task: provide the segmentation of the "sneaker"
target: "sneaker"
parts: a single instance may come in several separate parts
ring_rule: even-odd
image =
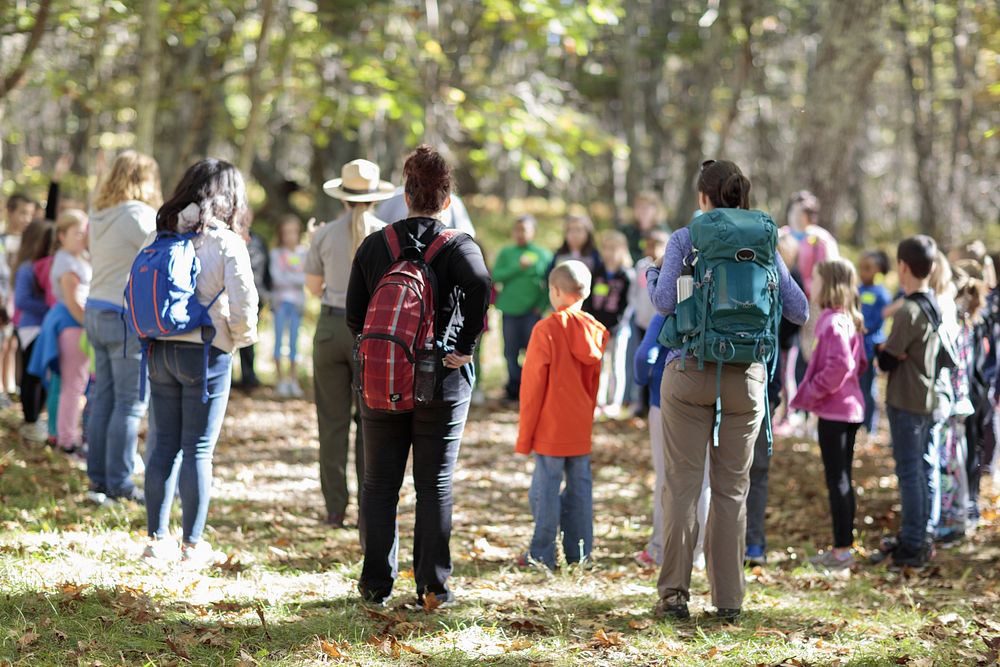
[[[19,435],[28,442],[41,444],[46,442],[48,435],[47,427],[38,421],[31,423],[24,423],[19,429]]]
[[[685,596],[680,591],[674,591],[666,597],[660,599],[654,608],[653,614],[655,618],[660,619],[685,620],[690,618],[690,614]]]
[[[145,504],[144,492],[137,487],[134,486],[130,489],[122,493],[107,494],[107,498],[112,501],[121,502],[128,501],[137,503],[141,505]]]
[[[634,555],[634,561],[640,566],[644,568],[652,568],[656,566],[656,561],[647,550],[644,549]]]
[[[888,535],[881,538],[878,549],[869,557],[869,563],[875,565],[882,563],[887,559],[899,548],[900,544],[898,536],[894,535]]]
[[[816,555],[810,559],[810,563],[819,569],[824,569],[829,571],[833,571],[849,569],[853,567],[855,563],[855,559],[853,553],[849,551],[839,556],[835,551],[829,550]]]
[[[290,396],[294,398],[301,398],[305,395],[303,391],[297,380],[291,380],[288,384],[288,391]]]
[[[45,440],[46,446],[52,449],[56,449],[58,445],[57,444],[57,437],[53,435],[49,435]]]
[[[181,548],[181,559],[183,563],[191,567],[198,568],[209,567],[226,561],[227,557],[225,553],[216,550],[206,541],[200,541],[194,544],[185,543]]]
[[[161,539],[152,538],[148,541],[146,546],[143,551],[142,558],[149,561],[175,561],[179,559],[181,554],[179,546],[175,540],[169,538]]]
[[[282,381],[277,384],[275,391],[276,395],[280,398],[285,398],[290,397],[290,391],[288,383],[286,381]]]
[[[767,560],[764,545],[756,544],[747,544],[744,561],[745,566],[754,567],[766,565]]]
[[[88,490],[86,495],[87,500],[99,506],[104,505],[108,499],[106,490],[103,486],[97,485],[92,485]]]

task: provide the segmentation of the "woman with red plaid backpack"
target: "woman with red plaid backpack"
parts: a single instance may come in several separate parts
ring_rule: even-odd
[[[358,589],[366,602],[381,605],[387,602],[398,574],[397,503],[406,465],[412,445],[414,483],[417,495],[413,566],[419,604],[451,603],[453,596],[446,583],[452,569],[449,545],[452,510],[452,479],[475,380],[472,356],[489,302],[491,280],[480,249],[469,235],[444,229],[439,217],[449,205],[452,180],[449,166],[438,152],[423,144],[408,157],[404,166],[405,198],[411,215],[364,239],[355,256],[347,293],[347,325],[358,339],[356,346],[357,382],[361,394],[365,467],[361,509],[365,558]]]

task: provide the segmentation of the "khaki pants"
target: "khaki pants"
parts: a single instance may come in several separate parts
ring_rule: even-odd
[[[746,521],[746,498],[749,486],[749,471],[755,442],[765,410],[764,399],[765,367],[761,364],[723,366],[721,378],[722,417],[718,446],[709,445],[711,502],[704,544],[713,603],[717,608],[736,609],[741,608],[745,585],[743,567]],[[703,370],[698,370],[696,361],[688,360],[684,372],[678,369],[679,361],[672,361],[665,370],[661,391],[661,407],[664,435],[666,482],[662,498],[664,514],[664,557],[658,584],[659,595],[662,599],[679,592],[686,600],[689,595],[693,556],[698,537],[697,508],[706,461],[706,441],[711,444],[716,396],[716,366],[708,363]]]
[[[320,479],[328,515],[344,515],[348,504],[347,468],[353,405],[357,402],[352,386],[354,338],[347,327],[344,315],[321,314],[316,329],[313,351],[315,399],[318,420]],[[356,428],[355,457],[359,494],[362,487],[364,464],[361,428]]]

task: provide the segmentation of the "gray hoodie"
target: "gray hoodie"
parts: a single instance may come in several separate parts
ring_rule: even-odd
[[[112,207],[91,213],[89,220],[89,246],[93,275],[89,297],[90,301],[102,301],[122,307],[124,300],[123,294],[133,261],[148,237],[156,229],[156,210],[143,202],[127,201]]]

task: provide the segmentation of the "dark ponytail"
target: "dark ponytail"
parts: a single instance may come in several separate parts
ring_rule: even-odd
[[[718,161],[710,160],[703,163],[697,185],[699,192],[704,193],[715,208],[731,208],[750,209],[750,200],[751,182],[734,162],[722,160]]]
[[[446,201],[450,195],[452,184],[450,167],[440,153],[425,143],[415,149],[406,159],[403,169],[405,182],[404,189],[410,200],[409,207],[411,211],[426,214],[435,214],[442,210]]]

